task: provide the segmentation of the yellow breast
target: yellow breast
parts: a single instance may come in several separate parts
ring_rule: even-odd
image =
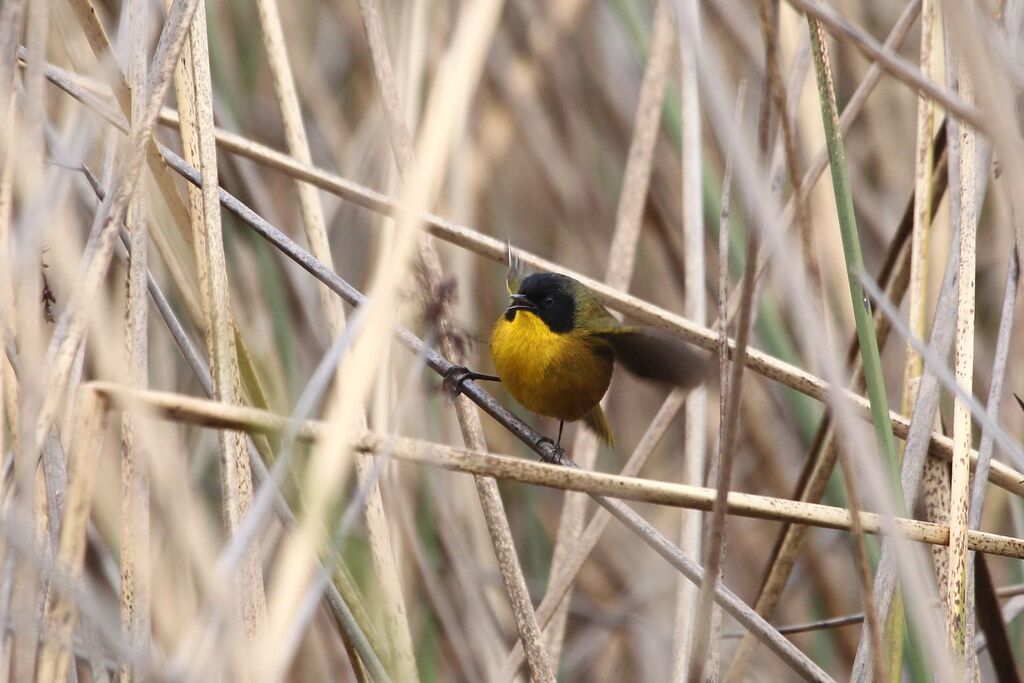
[[[611,351],[604,344],[575,332],[553,333],[543,321],[531,312],[519,310],[511,322],[502,316],[495,325],[491,340],[491,354],[497,373],[512,396],[532,413],[569,421],[580,419],[596,406],[608,389],[613,368]]]

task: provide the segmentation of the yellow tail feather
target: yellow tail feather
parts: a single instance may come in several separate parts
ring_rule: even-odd
[[[612,429],[600,405],[596,405],[583,419],[585,423],[600,439],[610,447],[614,447],[614,437]]]

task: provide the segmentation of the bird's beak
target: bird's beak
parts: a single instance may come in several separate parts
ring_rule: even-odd
[[[507,309],[507,311],[523,310],[532,311],[536,310],[536,305],[528,299],[522,294],[512,294],[511,297],[512,302]]]

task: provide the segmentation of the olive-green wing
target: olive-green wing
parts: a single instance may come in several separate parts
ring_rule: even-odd
[[[609,343],[614,353],[616,361],[632,373],[642,378],[685,388],[692,388],[701,383],[712,369],[712,358],[709,354],[686,343],[665,331],[650,327],[621,325],[601,330],[595,330],[593,334]]]

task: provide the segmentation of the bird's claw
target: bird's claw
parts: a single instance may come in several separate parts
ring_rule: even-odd
[[[454,397],[458,396],[462,391],[462,385],[472,374],[470,370],[464,366],[453,366],[443,374],[442,386],[448,393]]]
[[[564,456],[564,450],[561,446],[556,444],[553,440],[547,437],[542,437],[536,442],[536,446],[539,447],[543,444],[548,444],[553,448],[549,453],[546,451],[540,455],[541,462],[551,464],[559,464]]]
[[[446,371],[443,376],[442,385],[454,398],[462,392],[464,382],[471,380],[500,381],[500,377],[476,372],[470,370],[464,366],[453,366]]]

